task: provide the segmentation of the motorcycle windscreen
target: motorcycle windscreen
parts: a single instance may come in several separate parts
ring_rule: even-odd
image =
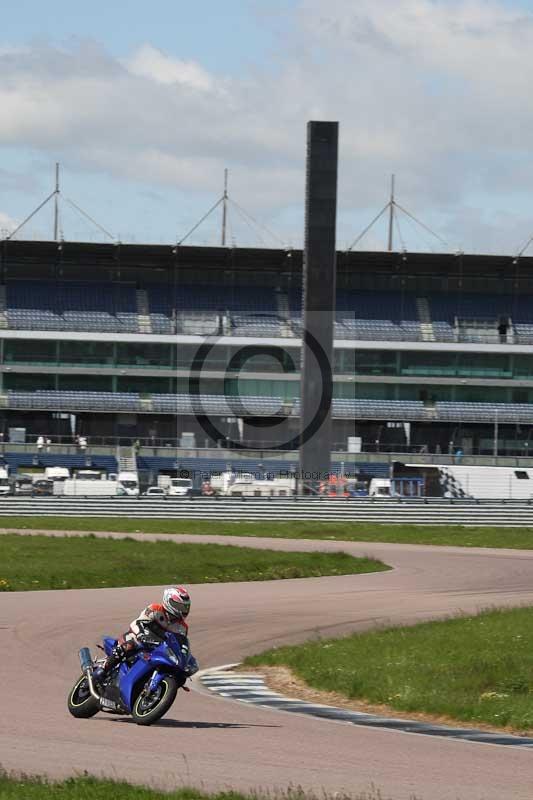
[[[188,640],[184,636],[182,639],[172,636],[167,638],[167,643],[170,648],[179,661],[179,668],[185,673],[191,675],[198,671],[198,664],[196,659],[190,651]]]
[[[180,669],[185,671],[187,667],[187,663],[190,656],[188,641],[185,637],[178,637],[172,634],[166,636],[167,638],[166,643],[171,652],[176,658],[178,663],[176,664]],[[173,661],[172,656],[171,659]]]

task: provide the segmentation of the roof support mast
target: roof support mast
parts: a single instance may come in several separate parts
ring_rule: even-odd
[[[5,241],[9,241],[43,208],[51,201],[54,200],[54,228],[53,232],[55,241],[59,242],[62,235],[60,232],[60,201],[68,203],[72,207],[82,216],[96,227],[110,239],[115,240],[115,237],[72,200],[60,194],[60,164],[56,161],[55,168],[55,185],[54,189],[9,235],[5,237]]]
[[[393,251],[393,237],[394,215],[395,202],[394,198],[395,182],[395,176],[394,173],[391,177],[391,192],[389,204],[389,217],[388,240],[388,251],[391,252]]]
[[[405,249],[399,224],[400,212],[405,216],[414,222],[422,229],[429,233],[447,248],[448,243],[395,200],[395,174],[391,175],[391,186],[390,199],[373,219],[356,238],[348,248],[348,252],[353,250],[355,246],[359,243],[377,222],[388,213],[388,236],[387,251],[392,253],[394,246],[394,242],[393,237],[395,224],[397,228],[402,249]],[[533,235],[526,245],[526,249],[533,240]],[[523,254],[524,248],[519,255]]]
[[[226,246],[226,234],[227,212],[228,190],[228,170],[229,169],[225,168],[224,173],[224,190],[222,200],[222,233],[221,242],[222,246]]]
[[[60,192],[59,175],[59,170],[60,166],[58,162],[56,162],[55,169],[55,180],[54,203],[54,239],[56,242],[59,241],[59,196]]]

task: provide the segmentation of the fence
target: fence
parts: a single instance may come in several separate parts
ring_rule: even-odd
[[[254,521],[274,521],[317,520],[327,522],[354,522],[447,525],[533,526],[533,501],[466,501],[398,499],[375,500],[363,498],[171,498],[153,500],[149,498],[48,498],[0,497],[0,517],[24,516],[47,517],[53,516],[72,517],[123,517],[135,519],[178,519]]]

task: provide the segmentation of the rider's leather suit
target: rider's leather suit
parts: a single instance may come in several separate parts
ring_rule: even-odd
[[[117,645],[102,667],[106,672],[120,662],[128,653],[145,643],[156,644],[163,640],[166,632],[170,632],[180,637],[188,638],[188,626],[184,619],[171,616],[160,603],[152,603],[145,608],[136,619],[132,621],[128,630],[120,638]]]

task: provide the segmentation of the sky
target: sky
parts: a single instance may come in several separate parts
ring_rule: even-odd
[[[180,242],[222,195],[224,168],[229,170],[228,242],[237,246],[296,246],[302,245],[306,122],[312,118],[340,121],[338,224],[337,245],[347,249],[388,201],[391,173],[396,175],[396,200],[439,238],[398,212],[394,232],[397,249],[517,254],[533,232],[533,0],[270,0],[198,0],[194,3],[171,0],[75,3],[64,0],[19,0],[3,10],[0,41],[0,232],[12,232],[53,190],[55,162],[61,163],[61,232],[65,239],[104,241],[108,236],[66,201],[72,200],[120,242]],[[53,227],[51,203],[29,221],[16,238],[51,238]],[[220,242],[220,205],[185,241],[194,245]],[[383,217],[357,245],[357,249],[384,249],[387,226]]]

